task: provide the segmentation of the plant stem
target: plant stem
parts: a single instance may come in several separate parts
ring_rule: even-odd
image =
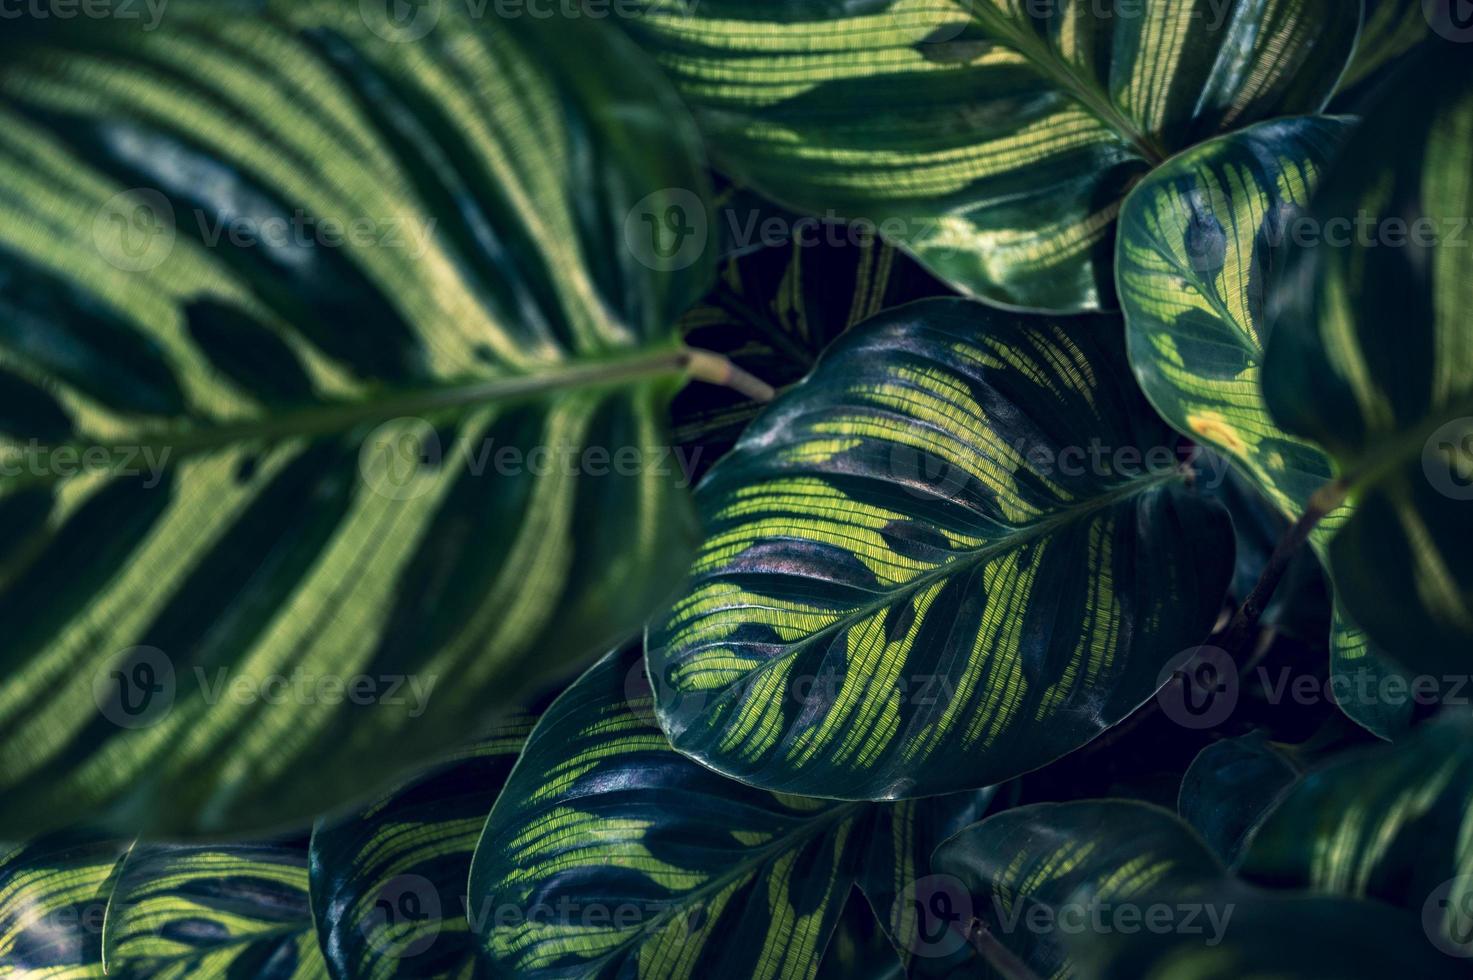
[[[969,927],[968,938],[975,951],[986,962],[1005,980],[1039,980],[1038,976],[1015,954],[1000,942],[982,921],[974,918]]]
[[[1343,477],[1321,487],[1310,499],[1303,514],[1278,542],[1257,582],[1234,615],[1223,636],[1222,647],[1237,660],[1248,639],[1256,629],[1266,607],[1281,581],[1291,561],[1323,518],[1344,503],[1349,490],[1349,484]]]
[[[685,367],[690,376],[697,380],[730,388],[751,399],[760,402],[771,402],[775,396],[775,391],[772,387],[734,364],[724,356],[700,349],[688,349],[685,353]]]

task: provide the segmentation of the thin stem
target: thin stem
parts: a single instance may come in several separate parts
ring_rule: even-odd
[[[1038,976],[1014,953],[999,941],[981,920],[974,918],[970,925],[967,937],[977,954],[995,970],[1005,980],[1041,980]]]
[[[776,393],[772,387],[734,364],[724,356],[700,349],[688,349],[685,353],[685,366],[688,373],[694,379],[729,388],[753,400],[764,403],[772,401]]]
[[[1323,518],[1343,504],[1349,491],[1349,483],[1342,478],[1322,486],[1311,498],[1303,514],[1278,542],[1259,579],[1235,614],[1225,632],[1222,647],[1237,660],[1248,639],[1254,632],[1269,602],[1281,581],[1291,561]]]

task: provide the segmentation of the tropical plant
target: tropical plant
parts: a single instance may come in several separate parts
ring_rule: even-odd
[[[0,977],[1087,978],[1467,976],[1473,949],[1473,671],[1473,503],[1473,25],[1462,0],[713,0],[709,1],[102,0],[82,8],[46,0],[5,14],[0,50],[0,614]]]

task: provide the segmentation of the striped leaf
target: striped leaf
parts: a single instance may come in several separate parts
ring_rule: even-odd
[[[705,174],[678,101],[627,40],[587,20],[552,24],[526,17],[484,31],[452,11],[414,42],[351,3],[282,1],[268,14],[179,0],[154,32],[78,21],[22,43],[8,35],[0,70],[0,414],[0,507],[10,531],[0,559],[0,615],[9,625],[0,698],[0,832],[23,836],[79,815],[162,834],[224,833],[308,819],[459,743],[482,717],[634,631],[686,568],[697,531],[662,419],[685,371],[674,320],[704,289],[705,264],[656,272],[680,236],[659,222],[692,209]],[[643,254],[637,245],[654,227],[665,236]]]
[[[1345,150],[1346,166],[1336,170],[1316,197],[1312,218],[1323,239],[1293,247],[1277,291],[1262,381],[1269,411],[1284,431],[1324,446],[1335,459],[1358,505],[1328,545],[1338,602],[1349,619],[1366,630],[1372,643],[1413,671],[1466,671],[1473,634],[1473,557],[1458,545],[1473,533],[1469,469],[1473,460],[1473,253],[1473,78],[1466,46],[1449,43],[1429,50],[1410,62]]]
[[[1277,116],[1314,113],[1323,107],[1354,50],[1360,0],[1154,0],[1116,6],[1091,0],[883,0],[859,5],[815,0],[658,0],[624,25],[658,58],[696,112],[725,169],[790,206],[870,220],[957,288],[996,304],[1061,311],[1093,310],[1112,303],[1111,263],[1115,218],[1129,186],[1168,156],[1215,133]]]
[[[469,905],[465,890],[474,848],[490,811],[520,753],[533,720],[528,716],[508,720],[491,735],[439,766],[344,819],[318,822],[311,839],[311,891],[313,912],[331,975],[337,980],[398,977],[480,978],[489,976],[469,924],[478,911]]]
[[[203,980],[251,977],[260,980],[313,980],[328,976],[309,909],[307,856],[303,848],[283,845],[137,845],[128,853],[108,905],[103,940],[103,965],[108,976],[132,980]]]
[[[0,976],[40,980],[81,980],[102,977],[102,938],[107,906],[127,845],[64,833],[37,839],[22,845],[0,844]]]
[[[855,883],[883,914],[892,943],[906,953],[922,942],[908,900],[892,904],[881,897],[925,878],[928,855],[940,840],[980,814],[991,794],[984,792],[899,804],[848,804],[769,793],[724,778],[673,751],[654,721],[650,688],[638,650],[612,654],[577,681],[545,712],[488,820],[472,865],[470,892],[483,924],[483,940],[495,976],[549,978],[645,976],[662,978],[812,978]]]
[[[731,776],[773,790],[844,799],[904,798],[990,785],[1040,766],[1086,743],[1153,695],[1170,658],[1206,638],[1234,568],[1231,526],[1221,508],[1190,491],[1173,452],[1176,437],[1156,418],[1128,375],[1118,318],[1021,317],[962,300],[929,300],[898,308],[851,332],[828,350],[810,378],[771,405],[702,484],[697,494],[709,536],[682,597],[652,625],[646,643],[662,726],[678,749]]]
[[[1064,941],[1068,930],[1091,925],[1090,902],[1103,907],[1127,905],[1143,896],[1170,895],[1204,900],[1231,888],[1225,867],[1190,828],[1165,809],[1129,800],[1101,800],[1061,804],[1037,804],[1003,812],[967,828],[941,845],[932,859],[937,872],[954,876],[969,899],[970,913],[1007,949],[1040,977],[1071,977],[1075,971]],[[1201,926],[1212,927],[1204,915]]]
[[[1121,218],[1117,275],[1132,368],[1155,409],[1180,432],[1227,455],[1283,515],[1296,520],[1313,494],[1334,476],[1334,464],[1318,446],[1285,433],[1273,423],[1259,385],[1269,330],[1267,303],[1293,243],[1312,240],[1317,228],[1309,221],[1308,202],[1354,127],[1348,119],[1300,118],[1264,123],[1193,148],[1152,173],[1127,199]],[[1357,691],[1393,670],[1337,608],[1330,643],[1337,689]],[[1385,738],[1404,726],[1398,711],[1376,699],[1346,698],[1340,704],[1354,719]],[[1322,558],[1333,533],[1351,514],[1346,506],[1324,520],[1312,541]]]
[[[1432,12],[1439,5],[1447,5],[1458,0],[1366,0],[1361,30],[1352,60],[1340,82],[1334,105],[1352,104],[1370,91],[1390,74],[1389,69],[1430,36]]]
[[[787,215],[779,227],[795,235],[790,241],[772,244],[722,261],[715,286],[702,301],[679,321],[689,346],[725,354],[732,362],[779,389],[798,382],[811,369],[820,352],[846,330],[884,310],[913,300],[949,294],[949,290],[906,254],[860,230]],[[732,389],[694,384],[681,391],[672,404],[676,438],[692,461],[691,471],[701,474],[734,444],[762,406]],[[720,214],[742,230],[772,220],[767,214],[726,205]]]
[[[1457,977],[1465,968],[1428,944],[1414,915],[1376,903],[1296,892],[1266,892],[1235,879],[1191,829],[1166,810],[1125,799],[1028,806],[1000,814],[966,829],[937,849],[935,870],[955,876],[967,898],[962,907],[978,919],[999,947],[1037,976],[1065,980],[1076,975],[1105,980],[1239,980],[1248,976],[1280,980],[1375,980],[1384,976]],[[1002,971],[955,975],[1018,976]]]
[[[1221,861],[1230,864],[1237,860],[1248,834],[1298,776],[1298,768],[1288,754],[1268,742],[1260,731],[1215,743],[1200,751],[1184,775],[1178,798],[1177,810],[1182,819],[1196,830]]]
[[[1426,917],[1437,947],[1457,957],[1473,956],[1473,856],[1468,849],[1467,822],[1473,803],[1473,717],[1461,711],[1424,726],[1392,747],[1379,747],[1332,763],[1304,776],[1254,830],[1240,864],[1240,873],[1249,880],[1276,888],[1301,888],[1331,894],[1374,899]]]

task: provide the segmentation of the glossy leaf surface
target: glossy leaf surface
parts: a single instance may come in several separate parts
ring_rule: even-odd
[[[812,0],[704,0],[698,5],[666,0],[623,22],[639,42],[654,53],[692,105],[724,168],[786,204],[814,212],[867,219],[958,288],[976,297],[1007,306],[1064,311],[1095,309],[1112,302],[1111,273],[1115,218],[1129,186],[1170,155],[1219,132],[1278,116],[1317,113],[1352,55],[1361,6],[1359,0],[1147,0],[1126,6],[1076,0],[1040,5],[1024,0],[892,0],[855,5]]]
[[[1232,528],[1220,508],[1187,490],[1174,453],[1175,437],[1151,412],[1127,373],[1117,319],[1025,317],[958,300],[931,300],[902,307],[858,327],[828,350],[811,377],[770,406],[697,491],[709,537],[682,597],[650,628],[647,647],[662,725],[678,749],[731,776],[769,789],[843,799],[904,798],[990,785],[1038,767],[1092,739],[1156,692],[1169,659],[1207,637],[1232,571]]]

